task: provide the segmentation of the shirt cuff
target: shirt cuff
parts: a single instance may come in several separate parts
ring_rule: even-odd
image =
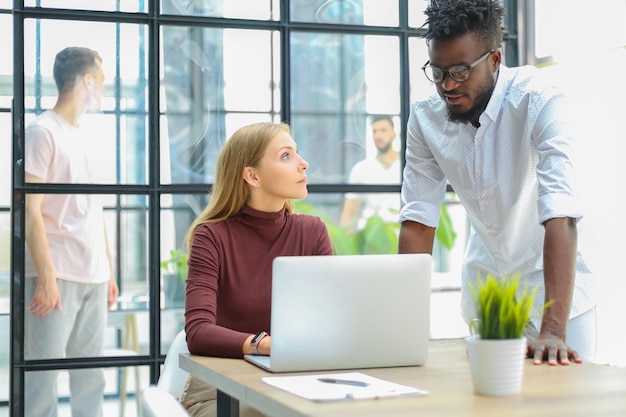
[[[539,223],[541,224],[550,219],[568,217],[576,219],[577,223],[583,216],[583,214],[580,199],[571,195],[555,194],[547,194],[539,197],[538,202]]]
[[[422,202],[416,203],[409,203],[403,206],[400,212],[399,221],[401,223],[406,220],[418,222],[430,227],[436,228],[439,224],[439,220],[441,209],[440,207],[432,204]]]

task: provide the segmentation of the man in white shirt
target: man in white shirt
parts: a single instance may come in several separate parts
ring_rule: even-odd
[[[532,67],[508,68],[501,63],[502,19],[504,11],[497,0],[439,0],[431,2],[425,13],[428,17],[427,42],[430,60],[423,67],[426,77],[435,84],[438,94],[412,106],[407,128],[406,169],[404,173],[399,252],[431,252],[441,204],[448,180],[466,210],[471,227],[462,274],[463,311],[475,314],[467,284],[488,273],[501,277],[519,272],[526,283],[539,288],[535,303],[536,311],[527,331],[529,356],[539,365],[545,360],[552,365],[595,359],[595,305],[591,295],[591,273],[576,245],[582,216],[575,176],[574,141],[567,115],[567,102],[560,91],[542,79],[537,69]],[[544,310],[544,299],[553,303]]]
[[[52,194],[27,194],[25,198],[26,256],[24,355],[27,360],[73,357],[88,357],[99,356],[103,353],[107,311],[116,301],[118,290],[113,271],[104,225],[103,207],[99,196],[88,194]],[[104,77],[101,58],[97,52],[83,47],[67,47],[56,55],[53,72],[59,94],[54,108],[39,115],[25,130],[25,181],[31,183],[76,183],[89,184],[93,182],[93,164],[88,155],[89,137],[79,126],[79,118],[89,110],[99,110],[104,88]],[[102,368],[90,369],[75,369],[68,371],[72,417],[101,417],[105,382]],[[38,371],[25,374],[25,417],[57,416],[57,371]]]
[[[393,120],[390,116],[377,116],[372,119],[371,125],[372,129],[372,138],[377,151],[375,156],[367,158],[355,164],[350,173],[348,182],[352,184],[399,184],[401,180],[401,171],[399,153],[394,147],[396,136]],[[344,204],[340,220],[340,225],[353,229],[363,229],[367,218],[378,214],[383,220],[390,222],[397,222],[400,200],[397,193],[346,193]]]

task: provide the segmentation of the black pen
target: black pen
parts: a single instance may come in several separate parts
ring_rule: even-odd
[[[346,385],[365,387],[369,385],[367,382],[351,380],[338,379],[332,378],[318,378],[318,381],[325,383],[341,384]]]

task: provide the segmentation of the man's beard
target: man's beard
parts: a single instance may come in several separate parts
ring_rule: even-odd
[[[491,79],[490,83],[482,85],[480,90],[478,90],[477,97],[473,106],[467,112],[456,112],[449,106],[447,106],[448,114],[448,118],[451,122],[458,123],[470,123],[474,121],[477,121],[485,109],[490,99],[495,86],[495,80]]]
[[[378,154],[385,154],[392,148],[393,144],[392,142],[388,142],[383,148],[377,147],[376,145]]]

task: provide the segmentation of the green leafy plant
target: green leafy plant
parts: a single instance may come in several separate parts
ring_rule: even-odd
[[[160,266],[164,274],[176,275],[183,281],[187,280],[188,269],[188,265],[187,263],[188,257],[187,253],[181,250],[177,249],[171,249],[169,253],[170,253],[170,258],[161,261]]]
[[[520,284],[520,273],[508,275],[500,279],[489,273],[484,280],[479,276],[476,284],[468,283],[477,311],[477,332],[482,339],[510,339],[522,337],[526,325],[532,312],[533,304],[538,288],[529,289],[525,285],[519,297],[517,295]]]
[[[444,247],[448,250],[451,250],[454,246],[457,235],[454,229],[452,221],[447,209],[447,204],[443,203],[440,207],[440,215],[439,224],[436,230],[435,234],[436,238],[441,244]]]
[[[351,231],[349,227],[341,227],[313,205],[298,200],[294,202],[295,211],[299,213],[314,215],[319,217],[326,225],[336,255],[349,255],[369,253],[370,254],[377,254],[396,253],[398,248],[398,234],[399,224],[395,222],[387,222],[377,215],[371,216],[367,220],[364,228],[355,232]]]

